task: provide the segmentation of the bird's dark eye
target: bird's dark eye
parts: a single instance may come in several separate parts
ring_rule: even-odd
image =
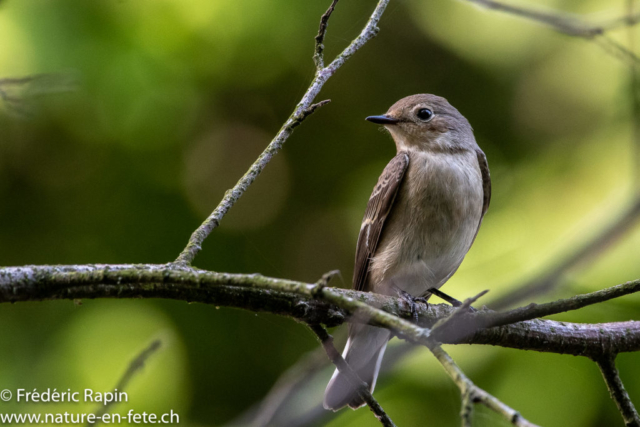
[[[434,114],[430,109],[422,108],[417,111],[417,116],[420,120],[427,121],[432,118]]]

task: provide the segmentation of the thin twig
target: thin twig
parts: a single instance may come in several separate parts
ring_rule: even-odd
[[[32,116],[35,108],[34,99],[46,95],[73,91],[78,89],[79,83],[79,79],[76,73],[72,72],[64,72],[60,73],[52,73],[36,74],[13,78],[0,78],[0,98],[6,106],[8,111],[19,117],[25,118]]]
[[[633,27],[640,22],[640,12],[634,12],[633,10],[627,9],[627,13],[623,16],[609,20],[609,21],[601,24],[601,27],[606,31],[615,30],[624,27]],[[627,0],[627,4],[633,2],[633,0]]]
[[[551,302],[542,304],[531,304],[505,312],[486,315],[485,319],[490,321],[486,327],[497,326],[514,323],[520,321],[543,317],[568,311],[576,310],[587,306],[599,303],[640,291],[640,280],[635,280],[601,290]],[[479,313],[478,317],[484,316]]]
[[[475,302],[481,297],[490,291],[486,290],[478,294],[473,297],[466,299],[460,306],[455,308],[451,314],[451,315],[439,321],[432,327],[431,332],[432,335],[436,334],[438,330],[447,328],[446,327],[449,323],[454,321],[461,316],[468,312],[471,305]]]
[[[640,14],[634,15],[627,15],[599,25],[591,24],[576,16],[571,14],[554,11],[546,11],[523,7],[494,0],[467,0],[467,1],[492,10],[503,12],[537,22],[550,27],[559,32],[572,36],[588,38],[592,38],[605,32],[611,30],[624,26],[632,26],[638,23],[640,19]]]
[[[317,324],[309,324],[310,329],[316,334],[329,358],[341,373],[345,375],[358,394],[367,404],[370,409],[383,426],[392,427],[396,426],[372,395],[366,383],[360,379],[356,372],[350,367],[339,352],[338,352],[333,344],[333,339],[321,325]]]
[[[573,15],[556,11],[545,11],[538,9],[524,7],[495,0],[466,0],[469,2],[485,8],[502,12],[547,26],[561,33],[571,36],[600,41],[599,45],[608,53],[622,59],[639,63],[640,59],[631,51],[614,41],[608,38],[604,40],[602,36],[608,31],[624,26],[634,26],[640,19],[640,14],[627,15],[610,21],[600,25],[591,24]]]
[[[115,390],[122,392],[126,388],[130,381],[144,366],[148,359],[162,347],[162,343],[160,339],[156,339],[133,359],[130,363],[127,369],[116,385]],[[99,424],[104,414],[106,414],[109,408],[115,401],[111,401],[104,405],[101,405],[100,409],[95,414],[96,422],[88,422],[86,426],[91,426]]]
[[[328,24],[329,19],[334,10],[338,0],[333,0],[330,6],[327,10],[322,16],[320,22],[318,33],[315,38],[315,48],[314,61],[318,70],[324,69],[324,38],[327,30]]]
[[[226,192],[223,198],[215,209],[209,216],[192,234],[186,246],[176,260],[176,265],[189,266],[201,249],[204,241],[215,228],[217,228],[222,218],[245,192],[270,161],[280,150],[295,128],[319,106],[326,104],[325,100],[313,107],[314,100],[326,82],[344,63],[378,33],[377,25],[390,0],[379,0],[379,1],[363,30],[329,65],[317,71],[310,85],[290,116],[268,146],[234,187]]]
[[[633,67],[640,64],[640,58],[632,51],[627,48],[623,45],[612,38],[605,35],[603,35],[593,39],[595,43],[603,49],[608,54],[628,64]]]
[[[566,258],[561,263],[528,282],[514,287],[515,290],[487,304],[491,309],[500,310],[531,299],[534,295],[541,295],[554,289],[561,281],[567,272],[595,258],[627,234],[636,224],[640,218],[640,194],[627,210],[610,225],[601,230],[597,235]]]
[[[482,7],[503,12],[545,25],[561,33],[571,36],[593,40],[609,54],[621,60],[629,62],[632,66],[636,66],[640,63],[640,59],[635,53],[632,45],[627,48],[609,37],[605,37],[605,33],[625,26],[630,28],[640,22],[640,13],[631,9],[623,16],[598,25],[589,23],[574,15],[555,11],[543,11],[505,3],[495,0],[466,0]]]
[[[540,23],[549,27],[559,32],[572,36],[590,38],[601,34],[605,31],[603,27],[595,25],[589,24],[574,16],[569,14],[556,11],[546,11],[523,7],[494,0],[467,0],[468,2],[473,3],[482,7],[516,16]]]
[[[445,335],[450,339],[457,340],[451,336],[457,336],[459,340],[471,335],[478,330],[520,322],[578,309],[640,291],[640,279],[597,291],[551,302],[542,304],[531,304],[502,313],[490,311],[486,311],[462,314],[457,318],[447,323],[447,327],[440,328],[433,337],[441,341]]]
[[[316,385],[314,378],[318,371],[313,369],[308,369],[308,356],[304,356],[282,374],[274,386],[262,400],[259,405],[262,408],[269,405],[269,411],[275,412],[274,417],[267,421],[271,425],[285,425],[289,427],[302,427],[310,425],[322,425],[326,424],[340,413],[326,410],[319,401],[301,413],[292,409],[299,409],[298,396]],[[380,369],[379,377],[385,375],[393,366],[417,347],[405,342],[398,345],[388,347]],[[232,422],[229,426],[243,426],[249,424],[246,420],[255,419],[256,410],[252,408]],[[323,349],[318,348],[323,361],[325,367],[327,358]],[[282,390],[293,390],[285,396],[279,399]],[[252,427],[265,427],[267,423],[253,423]],[[289,372],[305,372],[293,377]]]
[[[226,425],[232,426],[240,426],[263,427],[274,425],[285,425],[279,421],[279,415],[285,411],[281,410],[286,406],[288,402],[297,397],[300,390],[304,387],[308,385],[311,378],[327,366],[327,359],[324,351],[320,348],[316,348],[301,357],[296,363],[291,366],[280,376],[262,400]]]
[[[438,345],[432,345],[430,350],[441,364],[447,373],[458,387],[462,396],[463,403],[461,413],[464,426],[471,426],[472,404],[481,404],[500,415],[513,425],[520,427],[535,427],[536,425],[530,422],[520,415],[520,413],[505,404],[473,383],[446,352]]]
[[[294,121],[291,125],[291,129],[293,129],[300,125],[308,116],[314,113],[316,109],[325,105],[331,102],[331,100],[327,99],[314,104],[313,104],[301,112],[301,113]]]
[[[619,376],[618,370],[615,365],[615,355],[608,355],[595,360],[602,374],[611,396],[619,410],[627,427],[640,427],[640,418]]]

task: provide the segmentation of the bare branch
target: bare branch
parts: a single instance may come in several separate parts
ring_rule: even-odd
[[[636,280],[601,290],[551,302],[542,304],[532,304],[506,312],[487,315],[485,318],[488,322],[486,327],[503,325],[525,320],[552,315],[568,311],[576,310],[581,308],[640,291],[640,280]]]
[[[542,24],[566,35],[597,41],[600,46],[608,53],[621,59],[635,63],[640,63],[640,59],[633,52],[609,38],[602,37],[606,32],[623,26],[632,26],[640,22],[640,14],[631,14],[612,20],[601,25],[590,24],[577,16],[557,11],[547,11],[515,5],[496,0],[466,0],[469,2],[485,8],[502,12]]]
[[[35,74],[14,78],[0,78],[0,88],[7,90],[17,89],[25,96],[32,97],[49,94],[73,91],[77,89],[79,83],[79,79],[75,72],[64,72],[60,73],[51,73]]]
[[[461,306],[455,308],[451,314],[451,315],[437,322],[433,327],[431,331],[432,336],[436,335],[439,330],[444,330],[448,324],[454,321],[464,314],[468,312],[472,304],[489,291],[485,290],[473,297],[466,299]]]
[[[635,332],[640,326],[640,321],[633,321],[593,324],[585,324],[535,319],[508,325],[481,330],[461,340],[454,335],[445,337],[442,344],[485,344],[524,350],[589,357],[599,357],[605,354],[640,350]]]
[[[268,146],[234,187],[226,192],[224,197],[215,209],[209,216],[192,234],[187,245],[175,261],[178,265],[189,266],[201,249],[203,242],[218,225],[224,216],[244,193],[271,160],[280,150],[295,128],[319,106],[327,103],[324,101],[313,106],[312,103],[328,79],[358,50],[377,34],[378,29],[377,25],[390,0],[380,0],[370,18],[360,34],[326,67],[318,70],[307,90],[293,112]]]
[[[0,267],[0,302],[38,301],[56,299],[113,298],[164,298],[223,306],[227,306],[288,316],[309,323],[321,323],[327,326],[336,326],[346,321],[365,322],[389,329],[402,338],[423,345],[428,342],[429,330],[437,321],[450,316],[454,309],[445,304],[417,304],[421,327],[404,319],[412,319],[413,314],[404,300],[377,294],[324,287],[320,285],[267,277],[255,274],[235,274],[211,272],[192,268],[180,268],[173,264],[164,265],[144,264],[140,265],[97,265]],[[461,340],[458,334],[439,334],[431,338],[446,343],[488,344],[506,347],[594,357],[608,351],[627,352],[640,350],[640,322],[625,322],[585,325],[537,319],[499,327],[480,330]],[[611,299],[632,291],[627,286],[636,286],[640,281],[622,285],[626,290],[622,292],[615,287],[601,292],[607,293]],[[487,315],[488,320],[496,313],[481,311],[460,317]],[[505,322],[514,320],[508,317]]]
[[[291,126],[291,129],[293,129],[301,124],[307,117],[315,112],[317,108],[321,107],[331,102],[331,100],[327,99],[314,104],[313,104],[304,110],[302,112],[294,121]]]
[[[640,65],[640,58],[632,51],[625,47],[621,44],[610,37],[605,35],[597,37],[593,41],[599,46],[607,53],[612,56],[628,64],[633,67],[634,66]]]
[[[107,297],[128,298],[168,298],[231,306],[286,315],[314,324],[336,325],[345,321],[350,313],[352,321],[362,321],[392,330],[394,334],[411,342],[434,348],[436,338],[445,343],[452,340],[447,336],[442,337],[431,336],[429,329],[405,320],[413,315],[402,299],[363,292],[328,288],[322,279],[317,285],[255,275],[216,273],[168,264],[164,265],[103,265],[0,267],[0,302],[6,302]],[[595,359],[620,352],[640,350],[640,322],[633,321],[594,325],[584,325],[536,319],[478,331],[460,342],[497,345],[507,347],[588,356]],[[572,308],[625,295],[640,288],[640,280],[601,291],[577,297],[571,302],[564,301],[559,304]],[[449,317],[455,309],[447,305],[433,305],[423,308],[421,303],[419,310],[421,321],[431,326],[441,319]],[[478,401],[505,411],[509,410],[491,396],[476,392],[469,394],[470,402]],[[557,312],[557,308],[551,304],[525,309],[525,317],[537,313]],[[490,320],[495,314],[482,311],[458,316],[462,321],[469,316],[487,316]],[[506,322],[515,320],[509,315],[500,320]]]
[[[619,376],[618,370],[615,365],[615,355],[609,355],[595,360],[600,369],[611,396],[619,410],[627,427],[640,427],[640,418]]]
[[[461,416],[463,421],[463,426],[471,426],[472,404],[482,404],[500,415],[513,425],[521,427],[535,427],[536,425],[528,421],[524,418],[516,411],[482,389],[476,386],[464,373],[447,353],[440,346],[436,345],[429,348],[441,364],[447,373],[458,387],[462,396],[463,403],[461,412]]]
[[[502,12],[527,19],[548,26],[557,31],[572,36],[590,38],[597,36],[624,26],[633,26],[640,22],[640,13],[631,12],[623,16],[598,25],[586,22],[585,20],[578,16],[557,11],[546,11],[539,9],[528,8],[495,0],[467,0],[468,2],[473,3],[485,8]]]
[[[358,377],[357,373],[350,367],[339,352],[338,352],[333,344],[333,339],[321,325],[317,324],[310,324],[309,327],[318,337],[329,358],[341,373],[345,375],[353,387],[355,387],[358,394],[367,404],[370,409],[383,426],[391,427],[395,427],[395,425],[369,391],[368,385]]]
[[[283,373],[259,405],[264,411],[260,410],[260,415],[267,411],[276,413],[271,418],[261,417],[260,422],[251,423],[252,427],[264,427],[268,425],[285,425],[289,427],[302,427],[310,425],[325,425],[332,419],[339,413],[325,410],[321,403],[317,402],[301,414],[293,410],[294,407],[298,408],[298,402],[296,398],[300,393],[305,392],[316,385],[317,375],[321,368],[316,364],[318,354],[322,359],[322,368],[326,367],[326,355],[322,348],[317,348],[318,352],[312,351],[313,355],[305,355]],[[386,351],[380,370],[380,377],[389,372],[393,366],[411,352],[416,347],[407,342],[403,342],[398,345],[390,346]],[[231,422],[231,426],[248,425],[250,420],[257,418],[255,408],[251,408],[237,419]],[[322,376],[322,381],[326,380]]]
[[[327,10],[322,16],[320,22],[319,29],[318,33],[315,38],[315,48],[314,61],[318,70],[324,68],[324,39],[327,29],[329,19],[334,10],[338,0],[333,0],[330,6]]]
[[[240,426],[263,427],[274,425],[286,425],[279,421],[278,417],[286,406],[297,394],[304,386],[308,385],[312,377],[327,366],[327,358],[325,353],[322,348],[316,348],[303,356],[294,364],[287,369],[277,380],[264,398],[257,404],[253,406],[235,419],[227,424],[231,426]],[[322,408],[323,413],[327,411]]]
[[[77,89],[79,84],[79,79],[76,73],[70,72],[64,72],[60,73],[53,73],[35,74],[14,78],[0,78],[0,98],[4,103],[9,111],[18,117],[24,118],[32,116],[36,109],[34,101],[37,98],[46,95],[73,91]]]
[[[590,38],[604,33],[605,29],[600,26],[589,24],[574,16],[556,11],[546,11],[523,7],[494,0],[467,0],[467,1],[488,9],[503,12],[545,25],[559,32],[572,36]]]
[[[633,8],[633,0],[627,0],[627,12],[624,16],[617,18],[611,20],[600,25],[606,31],[615,30],[624,27],[633,27],[640,22],[640,12],[635,12]]]
[[[115,390],[124,391],[128,384],[135,374],[137,374],[144,366],[148,359],[160,349],[162,345],[161,340],[156,339],[142,351],[130,362],[129,366],[115,387]],[[95,414],[96,422],[88,422],[87,426],[98,425],[102,418],[114,401],[111,401],[104,405],[101,405],[100,409]]]
[[[446,327],[440,328],[434,334],[435,339],[442,340],[445,335],[448,340],[455,341],[471,335],[477,330],[510,324],[578,309],[640,291],[640,279],[594,292],[543,304],[532,304],[501,313],[490,311],[486,311],[462,314],[455,319],[447,323]]]

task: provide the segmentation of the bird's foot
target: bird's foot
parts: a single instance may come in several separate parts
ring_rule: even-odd
[[[438,297],[452,305],[454,307],[460,307],[464,304],[462,302],[435,288],[429,288],[428,292]],[[469,309],[471,311],[477,311],[476,309],[470,306]]]
[[[410,308],[410,311],[417,325],[419,319],[417,311],[417,302],[419,302],[427,304],[427,299],[422,297],[415,297],[407,292],[397,287],[397,292],[400,298],[409,304]]]

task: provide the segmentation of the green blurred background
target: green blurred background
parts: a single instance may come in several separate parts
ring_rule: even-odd
[[[76,91],[25,99],[25,113],[4,104],[0,117],[0,261],[1,265],[107,263],[162,263],[175,259],[190,235],[268,143],[295,106],[313,76],[313,37],[329,0],[93,0],[0,0],[0,78],[47,72],[72,73],[80,82]],[[331,269],[341,269],[344,278],[334,283],[348,288],[359,225],[371,188],[394,150],[391,140],[363,117],[384,112],[398,98],[426,91],[444,96],[468,118],[489,161],[493,182],[493,201],[475,244],[458,272],[443,289],[461,299],[488,287],[495,298],[556,263],[614,219],[628,206],[638,163],[633,143],[629,64],[609,55],[594,43],[562,35],[542,26],[451,0],[392,0],[381,22],[381,32],[328,82],[318,99],[333,99],[303,124],[204,245],[197,267],[230,272],[251,272],[312,282]],[[84,300],[81,306],[65,300],[0,306],[0,389],[111,389],[131,359],[153,339],[161,337],[166,345],[129,385],[129,402],[114,411],[178,412],[183,426],[227,425],[260,401],[281,374],[318,344],[305,327],[286,318],[210,306],[158,300]],[[472,379],[534,422],[547,426],[623,425],[595,365],[585,359],[476,346],[448,347]],[[419,348],[380,380],[375,395],[398,425],[458,426],[459,393],[431,356]],[[635,228],[597,260],[567,276],[556,292],[537,297],[541,301],[599,289],[640,277],[640,227]],[[342,0],[330,22],[325,51],[331,58],[359,33],[376,3]],[[555,318],[583,322],[638,320],[640,296],[632,296]],[[624,14],[625,1],[543,0],[539,4],[604,20]],[[379,424],[366,409],[327,414],[316,423],[334,426],[374,426]],[[640,403],[640,355],[624,354],[617,361],[633,401]],[[332,369],[328,365],[297,398],[294,411],[302,413],[318,404]],[[94,411],[96,405],[0,404],[0,412],[35,412]],[[482,426],[507,425],[494,414],[478,407],[476,423]],[[626,44],[628,30],[617,30],[610,37]]]

